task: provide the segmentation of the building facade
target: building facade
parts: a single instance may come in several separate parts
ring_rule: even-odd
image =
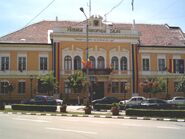
[[[135,95],[140,95],[148,97],[148,94],[144,92],[140,84],[144,79],[160,77],[166,81],[167,89],[162,92],[156,94],[155,97],[165,98],[180,95],[185,95],[181,92],[177,92],[175,86],[179,79],[184,73],[185,45],[185,36],[179,27],[171,27],[167,25],[145,25],[140,24],[133,26],[129,24],[107,24],[103,22],[102,17],[98,16],[93,16],[86,22],[69,22],[65,21],[61,22],[57,21],[44,21],[30,26],[21,30],[0,38],[0,58],[1,62],[0,65],[1,69],[0,74],[0,96],[1,100],[14,101],[30,98],[37,94],[47,94],[40,89],[39,76],[47,74],[51,71],[53,71],[60,88],[55,92],[58,97],[62,94],[68,94],[71,101],[81,100],[85,97],[90,97],[93,99],[101,98],[105,96],[113,96],[122,99],[127,99]],[[78,93],[73,93],[71,89],[68,86],[68,76],[69,76],[79,70],[84,71],[84,74],[88,74],[87,79],[90,85],[89,90],[84,90]],[[87,61],[88,59],[91,63],[89,69],[85,68],[82,61]],[[13,89],[8,91],[6,89],[8,83],[13,85]],[[88,33],[87,30],[87,22],[88,24]]]

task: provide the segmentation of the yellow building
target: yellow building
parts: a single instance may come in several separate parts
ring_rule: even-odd
[[[179,27],[171,27],[167,25],[136,24],[135,26],[128,24],[108,24],[103,22],[100,16],[92,16],[88,21],[88,35],[87,32],[87,22],[49,21],[43,21],[29,26],[25,28],[0,38],[0,55],[1,63],[0,80],[1,84],[0,91],[0,98],[6,100],[20,100],[28,98],[36,94],[47,94],[38,87],[40,86],[38,76],[47,74],[50,71],[54,71],[56,78],[59,83],[59,91],[54,95],[58,96],[65,93],[69,94],[70,101],[74,101],[88,97],[95,99],[107,96],[114,96],[120,99],[124,99],[129,98],[134,95],[140,95],[148,97],[148,94],[143,92],[143,88],[141,88],[139,84],[145,79],[150,78],[162,77],[167,83],[168,89],[155,95],[158,97],[164,98],[167,96],[183,95],[183,92],[176,92],[175,87],[178,77],[183,75],[184,71],[185,47],[185,36]],[[89,83],[91,84],[89,91],[84,91],[80,93],[73,93],[66,82],[68,82],[67,77],[72,74],[77,70],[83,70],[83,60],[87,60],[87,56],[91,62],[91,66],[88,70]],[[13,84],[13,91],[7,92],[5,87],[7,83]],[[166,69],[171,65],[170,60],[173,64],[173,71],[169,73]]]

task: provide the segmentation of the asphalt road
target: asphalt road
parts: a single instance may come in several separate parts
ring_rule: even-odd
[[[0,139],[59,139],[184,139],[185,135],[185,122],[175,122],[144,120],[118,119],[100,118],[78,117],[71,117],[49,116],[22,115],[8,114],[0,114]]]

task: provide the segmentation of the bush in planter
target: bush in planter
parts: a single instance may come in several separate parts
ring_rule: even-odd
[[[84,109],[86,115],[87,114],[91,114],[92,108],[89,102],[90,101],[88,101]]]
[[[113,103],[111,109],[112,115],[119,115],[119,104],[117,103]]]
[[[69,100],[69,98],[68,94],[64,94],[63,98],[62,96],[63,101],[62,105],[60,107],[60,112],[66,113],[67,111],[67,104]]]
[[[67,112],[66,108],[67,110],[67,104],[62,104],[60,107],[60,112],[66,113]]]

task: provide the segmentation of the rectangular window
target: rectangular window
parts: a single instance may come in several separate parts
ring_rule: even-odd
[[[48,61],[47,57],[40,57],[40,70],[47,70],[48,68]]]
[[[173,59],[174,67],[174,73],[184,73],[184,60],[182,59]]]
[[[5,81],[1,81],[3,82],[0,82],[0,93],[3,94],[8,94],[8,90],[9,82]]]
[[[159,58],[158,61],[158,71],[165,71],[166,69],[165,59],[163,59]]]
[[[1,70],[4,71],[9,70],[9,57],[1,57]]]
[[[18,57],[18,70],[22,72],[22,71],[26,70],[26,57]]]
[[[120,84],[121,89],[120,87],[120,93],[127,93],[127,82],[120,82],[121,86]]]
[[[64,93],[67,94],[71,93],[71,89],[66,81],[64,85],[65,89],[64,87]]]
[[[42,83],[44,82],[39,79],[38,82],[38,92],[41,93],[47,93],[47,89],[45,85],[45,84]]]
[[[22,81],[18,83],[18,93],[20,94],[24,94],[25,92],[26,85],[24,81]]]
[[[148,58],[143,58],[142,62],[143,66],[143,71],[149,71],[149,63],[150,63]]]
[[[112,82],[112,93],[119,93],[119,82]]]

